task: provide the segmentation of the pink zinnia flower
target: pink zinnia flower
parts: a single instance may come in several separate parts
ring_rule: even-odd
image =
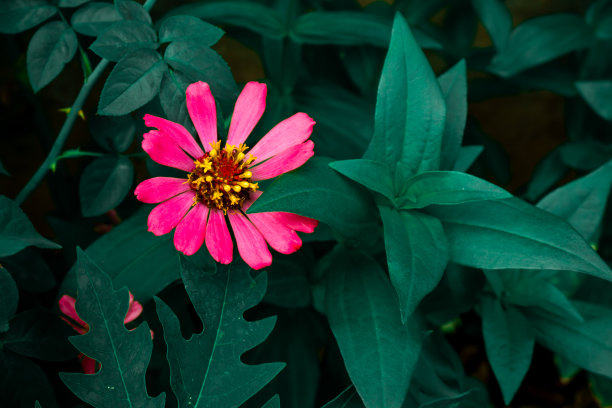
[[[176,227],[174,238],[175,248],[187,255],[195,254],[204,242],[213,259],[224,264],[230,264],[233,254],[233,244],[226,220],[227,215],[235,237],[239,254],[251,268],[259,269],[271,264],[272,258],[267,245],[284,254],[294,253],[303,244],[296,231],[311,233],[319,221],[287,212],[271,212],[246,215],[247,208],[262,194],[257,182],[272,178],[302,166],[313,154],[314,143],[309,139],[315,122],[306,113],[298,113],[282,121],[271,130],[250,150],[244,143],[264,112],[267,88],[265,84],[254,82],[247,83],[236,102],[226,143],[223,149],[217,135],[216,104],[207,83],[197,82],[188,86],[186,93],[187,108],[201,142],[202,148],[187,130],[179,124],[147,114],[144,118],[146,126],[157,128],[145,134],[142,147],[155,162],[188,172],[186,178],[158,177],[146,180],[137,186],[135,194],[140,201],[147,203],[161,203],[152,210],[148,218],[148,229],[156,235],[166,234]]]
[[[63,295],[59,301],[59,307],[62,312],[72,320],[70,320],[64,317],[60,317],[66,322],[76,331],[80,334],[84,334],[88,332],[89,328],[88,324],[79,317],[76,311],[75,306],[76,299],[68,295]],[[131,322],[137,318],[142,313],[143,309],[142,305],[137,301],[135,301],[131,291],[129,294],[129,308],[124,320],[124,324]],[[79,353],[79,359],[84,373],[89,374],[94,374],[97,369],[98,363],[93,359],[84,355],[83,353]],[[153,336],[153,332],[151,332],[152,338]]]

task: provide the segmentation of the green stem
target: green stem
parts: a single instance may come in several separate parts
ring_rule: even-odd
[[[47,172],[60,154],[76,119],[77,116],[93,87],[109,63],[107,59],[102,59],[84,83],[61,129],[57,138],[47,156],[45,160],[17,196],[15,202],[20,206],[34,190],[43,179]],[[143,6],[148,12],[152,8],[157,0],[146,0]]]

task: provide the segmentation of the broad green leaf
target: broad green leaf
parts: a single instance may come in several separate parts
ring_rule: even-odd
[[[573,51],[588,47],[593,38],[591,30],[586,24],[583,18],[579,15],[566,13],[558,13],[530,19],[516,27],[510,35],[505,45],[493,59],[489,68],[494,73],[503,77],[509,77],[529,68],[539,65]]]
[[[397,14],[394,21],[389,50],[384,64],[377,95],[374,134],[364,158],[373,160],[386,162],[394,168],[398,161],[405,168],[405,177],[429,170],[439,170],[441,144],[445,125],[446,109],[444,99],[437,80],[428,62],[411,33],[410,29],[401,15]]]
[[[363,408],[364,405],[356,391],[353,385],[351,385],[342,392],[336,397],[332,400],[325,404],[322,408]]]
[[[612,310],[596,305],[574,301],[574,306],[584,318],[584,323],[580,323],[534,309],[529,309],[526,314],[536,335],[536,340],[545,347],[561,355],[573,363],[585,369],[612,378]]]
[[[576,87],[581,95],[593,110],[600,116],[608,121],[612,121],[612,103],[610,96],[612,93],[612,80],[594,80],[592,81],[582,81],[576,82]]]
[[[29,246],[36,246],[40,248],[45,248],[58,249],[62,247],[44,238],[37,232],[25,214],[16,203],[4,196],[0,196],[0,257],[6,257],[14,254]]]
[[[130,115],[120,116],[105,116],[93,115],[88,120],[89,130],[94,140],[103,148],[109,152],[120,153],[125,151],[131,146],[136,130],[136,125],[134,120]]]
[[[349,375],[366,407],[373,408],[401,407],[406,396],[414,368],[417,362],[422,341],[420,325],[415,315],[403,325],[399,313],[397,300],[389,281],[378,264],[365,253],[341,251],[335,255],[328,278],[326,296],[326,309],[331,329],[337,341]]]
[[[592,28],[599,39],[607,40],[612,38],[612,5],[606,0],[599,0],[592,3],[585,14],[585,18],[587,22]]]
[[[152,20],[150,16],[148,11],[139,3],[135,1],[131,0],[115,0],[115,7],[124,20],[130,20],[134,22],[138,21],[146,24],[150,26],[152,24]]]
[[[355,159],[351,160],[347,160],[331,162],[329,166],[341,174],[361,184],[369,189],[379,193],[391,200],[394,200],[395,195],[392,175],[388,165],[384,162],[362,159]]]
[[[408,209],[423,208],[432,205],[455,205],[469,202],[501,199],[513,197],[505,190],[484,180],[466,173],[450,171],[427,171],[410,178],[402,187],[402,194],[398,200],[399,208]]]
[[[28,76],[34,92],[38,91],[49,83],[62,71],[64,67],[75,55],[78,45],[75,32],[68,25],[62,21],[54,21],[46,24],[36,31],[29,44],[26,56]]]
[[[465,60],[461,60],[438,78],[441,90],[445,100],[446,108],[446,117],[444,130],[441,147],[440,160],[440,169],[445,170],[451,170],[456,162],[460,150],[467,117],[467,84]]]
[[[239,27],[248,29],[268,37],[281,38],[286,35],[286,29],[282,18],[275,10],[253,1],[229,0],[231,1],[203,1],[175,8],[166,16],[179,15],[191,15],[212,23],[234,25]]]
[[[72,7],[76,7],[86,3],[90,1],[91,0],[59,0],[58,5],[59,7],[63,7],[67,8]]]
[[[506,405],[510,403],[523,380],[531,364],[535,341],[535,337],[529,322],[518,309],[511,306],[504,308],[498,300],[484,296],[481,305],[483,335],[487,356],[501,389]]]
[[[5,268],[0,265],[0,288],[2,288],[2,297],[0,300],[0,334],[9,330],[9,321],[16,312],[19,298],[18,290],[15,282],[12,277]]]
[[[313,157],[308,162],[298,169],[283,175],[268,187],[265,191],[249,209],[248,213],[280,211],[289,212],[313,218],[330,225],[333,229],[347,236],[354,236],[367,229],[375,228],[374,208],[368,194],[353,183],[337,173],[329,167],[330,159],[322,157]]]
[[[604,215],[609,194],[612,187],[612,160],[595,171],[579,179],[573,181],[555,190],[542,199],[537,206],[566,220],[589,242],[593,240]]]
[[[202,321],[204,330],[185,340],[182,335],[178,318],[164,302],[155,297],[157,312],[164,329],[164,336],[167,346],[167,357],[170,367],[170,383],[180,407],[238,407],[276,376],[283,367],[284,363],[271,363],[256,365],[246,365],[239,358],[246,351],[261,343],[271,332],[276,319],[272,317],[252,322],[246,321],[242,315],[262,299],[266,290],[266,274],[260,274],[254,281],[250,275],[250,269],[244,264],[235,264],[219,267],[211,261],[201,267],[182,259],[181,268],[185,288],[198,315]]]
[[[91,2],[78,9],[71,17],[71,24],[73,29],[80,34],[91,36],[96,36],[116,22],[121,20],[122,17],[113,4],[104,2]]]
[[[179,270],[179,257],[173,243],[171,233],[162,237],[157,237],[147,230],[147,217],[152,207],[143,207],[130,217],[91,244],[86,251],[87,255],[97,264],[107,272],[112,279],[115,287],[127,286],[139,302],[145,303],[175,280],[180,279]],[[66,277],[59,292],[65,294],[76,294],[76,271],[73,267]]]
[[[193,41],[205,46],[211,46],[218,42],[225,32],[223,30],[198,18],[187,15],[178,15],[167,18],[163,21],[159,29],[159,39],[161,43],[176,41]]]
[[[98,106],[98,114],[117,116],[127,114],[144,105],[157,95],[166,65],[156,51],[147,49],[139,49],[125,56],[114,68],[107,79],[101,94]]]
[[[300,16],[294,24],[289,36],[298,43],[317,44],[353,45],[369,44],[381,47],[387,47],[389,43],[391,22],[384,16],[357,11],[313,11]]]
[[[18,354],[46,361],[65,361],[75,357],[77,353],[68,341],[68,336],[74,334],[74,330],[54,313],[46,309],[34,308],[21,313],[13,317],[10,322],[10,330],[0,337],[4,348]]]
[[[1,258],[0,263],[9,271],[19,288],[28,292],[37,293],[45,292],[56,286],[56,281],[52,271],[38,252],[34,248],[28,247],[9,257]]]
[[[500,50],[504,49],[512,28],[512,17],[503,0],[470,0],[483,25],[486,29],[496,49]]]
[[[54,391],[43,370],[29,359],[25,357],[17,355],[9,351],[0,351],[0,395],[2,395],[2,404],[7,407],[30,407],[34,406],[36,400],[41,401],[45,408],[59,407],[55,399]]]
[[[100,215],[114,208],[120,204],[129,192],[133,182],[134,170],[130,159],[124,156],[120,157],[107,156],[96,159],[87,166],[83,172],[80,183],[79,192],[82,212],[85,217]]]
[[[422,299],[434,289],[441,279],[448,260],[448,244],[441,223],[435,218],[423,213],[415,211],[403,211],[383,206],[379,206],[383,222],[385,247],[387,255],[387,260],[391,282],[398,296],[399,300],[402,322],[405,322],[414,311]]]
[[[451,260],[461,264],[486,269],[533,269],[566,270],[585,273],[607,280],[612,280],[612,271],[575,230],[565,221],[545,211],[532,206],[516,198],[499,200],[474,202],[450,206],[431,206],[427,210],[442,221],[449,241]]]
[[[484,149],[484,147],[479,145],[475,145],[471,146],[462,146],[459,150],[456,160],[451,170],[461,172],[466,172],[473,164],[480,155]]]
[[[187,76],[177,71],[168,69],[164,74],[161,84],[159,95],[159,100],[168,120],[182,124],[187,130],[191,129],[193,135],[193,125],[189,116],[186,104],[186,89],[192,81]]]
[[[15,34],[29,29],[41,23],[57,13],[58,9],[54,6],[45,0],[4,0],[0,9],[0,32],[11,34]]]
[[[307,274],[307,267],[300,262],[305,260],[299,256],[305,251],[301,251],[290,257],[280,257],[274,260],[273,264],[266,268],[268,283],[268,289],[262,302],[288,308],[299,308],[308,307],[311,303],[311,289]]]
[[[106,407],[120,408],[125,407],[164,407],[165,393],[153,398],[148,395],[145,382],[145,373],[150,359],[153,346],[149,328],[146,321],[134,330],[128,330],[123,323],[128,309],[129,298],[127,287],[115,291],[111,280],[85,252],[78,250],[77,272],[78,294],[76,305],[77,314],[89,325],[87,334],[69,337],[70,342],[85,355],[98,361],[101,366],[95,375],[60,372],[60,377],[70,390],[81,399],[97,408]]]
[[[149,49],[154,50],[158,48],[157,37],[155,32],[150,25],[139,21],[126,20],[117,22],[102,32],[90,47],[92,51],[101,57],[113,61],[118,61],[128,54],[138,49]]]

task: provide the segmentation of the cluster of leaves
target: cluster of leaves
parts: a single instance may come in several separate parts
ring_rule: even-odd
[[[41,236],[20,207],[25,198],[0,197],[0,392],[11,406],[77,406],[78,398],[95,407],[279,407],[480,407],[514,400],[539,348],[554,356],[561,377],[570,378],[585,369],[595,393],[605,403],[612,403],[612,279],[608,197],[612,184],[612,0],[593,0],[583,14],[559,13],[532,18],[513,27],[512,15],[502,0],[402,0],[359,6],[356,2],[210,0],[170,8],[154,22],[149,13],[156,1],[5,0],[0,10],[0,32],[15,34],[34,29],[25,53],[28,79],[34,93],[48,86],[78,54],[84,81],[49,157],[51,168],[60,172],[67,160],[89,156],[78,175],[78,200],[55,200],[68,216],[48,219],[60,245]],[[318,153],[302,167],[273,181],[248,212],[285,211],[317,219],[321,224],[294,256],[275,256],[272,266],[257,275],[241,262],[219,266],[203,251],[189,258],[178,255],[169,236],[157,237],[146,230],[146,208],[139,208],[130,194],[141,155],[142,114],[150,112],[182,124],[195,133],[185,105],[185,88],[194,81],[208,81],[219,104],[219,128],[224,130],[239,88],[226,61],[213,49],[225,33],[258,52],[268,85],[267,112],[254,131],[254,140],[290,114],[306,111],[317,123],[312,136]],[[565,98],[568,140],[545,156],[518,197],[484,179],[492,172],[499,181],[508,177],[503,154],[468,115],[468,103],[529,90],[547,90]],[[86,114],[92,150],[61,148],[92,87],[109,64],[114,64],[98,97],[96,112]],[[499,386],[487,386],[467,374],[448,333],[480,344]],[[75,337],[55,306],[63,294],[77,295],[76,311],[88,325],[88,333]],[[129,289],[146,310],[134,330],[125,328]],[[125,220],[97,239],[91,239],[92,224],[120,214]],[[75,360],[79,352],[101,363],[95,375],[81,374]],[[473,47],[479,23],[492,39],[489,48]],[[444,62],[437,77],[422,49]],[[172,175],[149,160],[145,165],[151,175]],[[561,184],[570,169],[574,180]],[[467,70],[479,74],[467,81]]]

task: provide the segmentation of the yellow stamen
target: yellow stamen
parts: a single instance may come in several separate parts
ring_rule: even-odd
[[[240,181],[242,182],[238,182],[238,185],[242,187],[243,188],[248,188],[250,184],[249,182],[245,181]]]
[[[233,188],[232,189],[236,192],[237,192],[237,193],[241,191],[241,186],[239,185],[235,185],[231,187]]]
[[[251,178],[252,176],[252,175],[251,171],[248,170],[244,172],[237,177],[244,178]]]
[[[228,194],[231,190],[231,186],[230,186],[226,184],[224,184],[223,187],[224,191],[228,192]]]

